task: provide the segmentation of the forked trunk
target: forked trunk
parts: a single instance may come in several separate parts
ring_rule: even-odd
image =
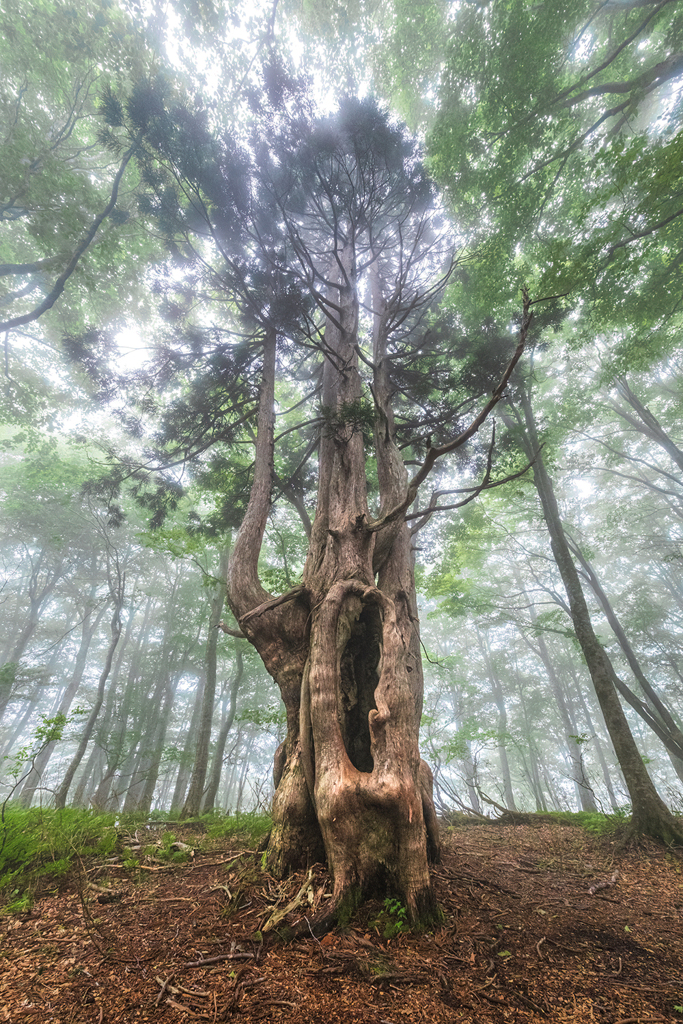
[[[333,906],[312,927],[322,930],[371,891],[401,895],[412,923],[426,924],[439,917],[428,871],[428,854],[438,857],[438,829],[431,796],[431,772],[419,759],[418,733],[422,704],[422,683],[410,537],[403,521],[376,532],[370,528],[362,428],[358,410],[361,389],[356,350],[357,305],[352,254],[345,250],[340,256],[335,310],[326,325],[323,395],[326,423],[320,440],[318,500],[302,585],[280,599],[270,599],[257,582],[257,561],[268,509],[273,430],[274,338],[266,341],[254,480],[249,506],[235,545],[229,579],[230,603],[242,627],[279,685],[287,711],[288,737],[276,756],[274,823],[267,854],[270,869],[279,875],[325,856],[334,880]],[[386,450],[377,454],[380,475],[390,476],[393,439],[388,428],[377,437]],[[406,492],[404,464],[382,496],[383,505],[390,506]]]

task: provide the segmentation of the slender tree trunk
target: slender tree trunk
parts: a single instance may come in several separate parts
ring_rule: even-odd
[[[235,780],[241,763],[239,756],[241,748],[243,736],[243,730],[240,724],[229,755],[229,762],[231,766],[230,774],[223,784],[221,804],[225,809],[228,814],[231,808],[231,798],[235,785]]]
[[[588,706],[582,685],[571,665],[568,670],[572,678],[574,692],[585,722],[588,734],[592,739],[612,811],[616,812],[619,808],[619,802],[616,795],[610,769],[607,761],[603,739],[595,724],[590,710]]]
[[[254,744],[254,735],[252,731],[248,736],[244,750],[240,757],[241,763],[240,776],[237,791],[235,806],[235,814],[238,815],[241,810],[242,801],[246,779],[250,765],[250,759]]]
[[[141,673],[144,662],[142,653],[149,640],[149,631],[154,599],[150,595],[145,604],[142,623],[131,654],[125,687],[116,718],[116,726],[107,733],[107,767],[92,800],[94,806],[101,809],[111,809],[111,792],[117,772],[129,756],[125,754],[127,728],[137,680]],[[114,804],[118,808],[118,797]],[[132,769],[132,758],[129,765]]]
[[[94,618],[92,605],[86,611],[82,625],[81,640],[70,682],[60,700],[56,713],[67,715],[75,698],[82,681],[86,666],[88,653],[92,640],[107,609],[107,604],[103,606]],[[19,804],[24,807],[29,807],[36,791],[41,785],[45,771],[58,741],[51,741],[41,750],[17,797]],[[93,584],[90,597],[93,602],[95,593],[95,584]]]
[[[72,807],[83,808],[88,806],[96,791],[103,776],[105,768],[105,753],[101,746],[94,744],[91,749],[85,764],[81,770],[72,801]]]
[[[197,735],[199,727],[206,681],[202,674],[198,681],[190,724],[184,736],[183,748],[179,758],[178,770],[171,800],[171,812],[176,816],[180,816],[190,781],[197,743]],[[175,742],[176,748],[180,746],[182,736],[178,736]]]
[[[503,690],[496,672],[491,651],[486,639],[477,628],[477,637],[480,649],[483,657],[491,687],[493,699],[498,712],[497,733],[497,745],[502,778],[505,806],[512,811],[517,810],[512,786],[511,776],[505,741],[507,734],[507,710]]]
[[[614,682],[619,692],[663,742],[675,772],[683,782],[683,732],[655,689],[645,675],[635,652],[626,635],[607,595],[603,588],[593,567],[576,542],[567,537],[569,547],[583,568],[587,579],[604,612],[606,618],[616,637],[633,673],[649,703],[645,703],[637,697],[624,682],[615,676]]]
[[[169,677],[166,682],[163,704],[152,734],[151,747],[151,753],[147,760],[143,789],[137,808],[147,814],[151,810],[161,765],[166,735],[180,674],[176,673],[174,677]]]
[[[679,470],[683,470],[683,452],[668,435],[651,411],[639,400],[629,386],[625,378],[617,377],[616,382],[618,392],[636,414],[635,416],[615,403],[612,403],[612,407],[622,419],[637,430],[655,442],[667,453]]]
[[[222,581],[216,587],[211,601],[209,625],[205,657],[206,675],[193,769],[189,788],[181,814],[181,818],[199,815],[208,767],[210,742],[215,700],[217,672],[217,654],[218,632],[226,596],[226,581],[230,549],[227,545],[221,552],[218,578]]]
[[[566,701],[563,687],[555,668],[543,636],[539,632],[535,644],[524,637],[529,647],[538,654],[546,671],[559,712],[564,734],[565,747],[580,810],[595,812],[597,808],[593,791],[585,772],[582,749],[575,722],[573,721]],[[537,617],[533,604],[530,604],[530,615],[532,623],[536,623]]]
[[[533,467],[534,479],[549,532],[552,551],[566,590],[575,632],[586,661],[609,734],[629,791],[633,812],[633,825],[636,830],[669,843],[683,844],[683,835],[650,779],[630,730],[613,682],[614,672],[605,652],[594,632],[578,574],[566,540],[555,495],[541,452],[530,400],[523,386],[521,390],[521,403],[527,430],[527,451],[534,459]]]
[[[65,807],[68,794],[72,781],[84,755],[95,727],[96,722],[104,700],[106,682],[110,674],[115,652],[120,638],[122,629],[121,618],[121,611],[124,599],[123,579],[119,576],[118,587],[113,594],[114,606],[110,629],[110,640],[104,664],[98,683],[98,687],[94,703],[85,725],[76,751],[66,771],[62,782],[55,793],[55,808],[60,809]]]
[[[244,670],[242,653],[239,644],[235,642],[235,670],[230,685],[227,710],[224,714],[223,719],[216,742],[213,761],[202,805],[202,813],[208,813],[214,810],[222,772],[226,742],[234,721],[236,710],[237,694]],[[279,783],[282,769],[281,765],[280,775],[275,782],[275,788]]]
[[[518,671],[516,674],[518,697],[523,716],[525,739],[524,750],[519,751],[532,792],[537,812],[547,812],[547,805],[543,791],[539,769],[540,755],[533,734],[533,727],[530,719],[529,710],[523,692],[523,688]]]

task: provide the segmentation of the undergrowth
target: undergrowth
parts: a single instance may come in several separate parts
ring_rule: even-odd
[[[0,844],[0,902],[6,904],[5,909],[11,912],[19,912],[29,909],[36,891],[54,888],[65,878],[75,859],[92,856],[105,857],[111,854],[117,843],[116,816],[67,808],[59,811],[40,808],[26,809],[10,804],[6,808]]]
[[[126,837],[143,829],[150,821],[157,825],[181,825],[184,835],[195,833],[214,841],[227,839],[254,847],[272,826],[267,815],[252,814],[228,815],[210,814],[191,821],[171,822],[170,817],[156,812],[150,815],[125,815],[68,808],[57,810],[36,807],[28,810],[8,802],[4,808],[4,819],[0,827],[0,906],[5,912],[20,913],[29,910],[36,896],[56,889],[64,882],[72,868],[81,868],[83,860],[101,860],[123,852],[125,866],[134,867],[139,862],[125,859]],[[168,831],[162,837],[160,846],[143,850],[168,863],[181,863],[189,858],[187,853],[175,849],[176,836]]]
[[[611,814],[587,811],[575,812],[564,811],[560,812],[548,812],[546,816],[562,825],[579,826],[589,833],[597,836],[608,835],[620,830],[629,823],[631,810],[628,806],[624,808],[619,808]]]
[[[272,825],[272,820],[267,814],[256,812],[248,812],[239,814],[225,816],[215,815],[205,815],[199,821],[205,825],[207,835],[213,839],[229,838],[233,840],[242,840],[246,845],[257,844],[270,832]]]

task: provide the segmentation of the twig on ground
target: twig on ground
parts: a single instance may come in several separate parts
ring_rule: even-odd
[[[304,882],[296,896],[283,908],[279,910],[275,909],[261,929],[263,934],[275,928],[286,916],[297,908],[301,904],[309,889],[313,878],[313,869],[310,868]]]
[[[614,1024],[668,1024],[668,1018],[642,1017],[630,1017],[620,1019],[614,1022]]]
[[[202,1013],[191,1009],[187,1006],[178,1002],[170,996],[166,998],[166,1004],[181,1011],[199,1019],[212,1020],[212,1016],[208,1014]]]
[[[238,953],[223,954],[191,962],[185,964],[182,969],[197,968],[210,964],[230,960],[236,960],[255,959],[254,953],[236,952]]]
[[[214,994],[210,991],[188,989],[178,984],[174,986],[169,983],[174,975],[170,975],[165,981],[159,977],[156,977],[156,981],[162,986],[162,993],[168,991],[175,995],[182,993],[199,998],[209,998]]]
[[[589,895],[594,895],[601,890],[613,887],[617,882],[619,878],[619,871],[616,870],[609,881],[599,882],[590,887],[588,891]]]
[[[158,1007],[174,975],[172,973],[167,979],[162,981],[158,976],[156,979],[159,984],[161,984],[161,989],[157,997],[155,1004]]]
[[[238,860],[243,856],[261,856],[260,851],[244,850],[227,859],[205,862],[199,859],[198,862],[202,867],[218,866],[230,864]]]

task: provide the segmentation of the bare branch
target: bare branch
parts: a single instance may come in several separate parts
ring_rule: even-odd
[[[369,522],[367,528],[372,532],[376,532],[402,516],[415,499],[419,487],[425,480],[440,457],[455,451],[475,435],[503,396],[512,373],[524,350],[528,331],[533,317],[529,295],[525,288],[523,295],[523,316],[517,348],[500,381],[485,406],[464,431],[447,444],[430,448],[421,467],[409,483],[406,495],[402,502],[377,520]]]

